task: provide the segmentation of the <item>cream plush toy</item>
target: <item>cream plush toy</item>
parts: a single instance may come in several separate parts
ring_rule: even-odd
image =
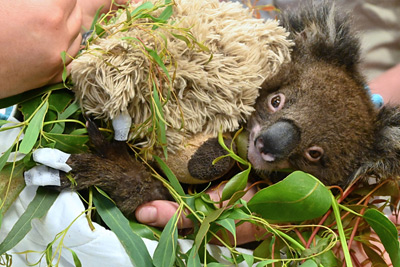
[[[84,112],[94,117],[108,121],[127,114],[132,120],[128,142],[147,150],[147,155],[162,155],[162,146],[167,147],[168,153],[167,164],[182,183],[199,183],[222,176],[229,165],[205,174],[196,172],[199,167],[187,167],[193,156],[206,141],[216,137],[219,131],[228,132],[237,130],[253,111],[253,107],[263,81],[276,74],[282,64],[290,60],[291,42],[286,39],[288,33],[274,20],[255,19],[249,10],[237,3],[208,0],[195,1],[187,0],[174,0],[173,11],[168,23],[156,26],[150,18],[142,18],[129,22],[131,18],[143,14],[143,9],[134,11],[137,6],[132,6],[117,15],[116,20],[104,26],[101,37],[95,36],[89,41],[87,49],[71,63],[71,75],[74,85],[73,90],[80,102]],[[161,143],[154,135],[155,124],[153,119],[156,113],[164,128],[166,145]],[[172,79],[166,79],[164,70],[150,57],[155,50]],[[158,111],[154,99],[155,95],[161,102],[162,110]],[[164,8],[160,8],[151,13],[154,17],[160,16]],[[165,3],[153,1],[153,7]],[[205,169],[215,167],[209,162]],[[191,45],[187,43],[196,40]]]

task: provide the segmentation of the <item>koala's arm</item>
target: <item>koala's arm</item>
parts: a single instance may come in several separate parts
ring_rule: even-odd
[[[128,153],[128,148],[125,142],[108,142],[97,128],[93,122],[88,122],[88,132],[91,141],[98,153],[72,154],[66,163],[72,168],[71,173],[77,185],[72,185],[70,180],[64,175],[61,176],[61,189],[70,187],[76,190],[86,189],[91,186],[96,185],[107,193],[115,202],[121,211],[128,217],[132,216],[137,206],[152,200],[160,200],[169,199],[170,195],[167,189],[163,186],[162,182],[151,176],[150,171],[146,169],[142,163],[136,160],[133,156]]]

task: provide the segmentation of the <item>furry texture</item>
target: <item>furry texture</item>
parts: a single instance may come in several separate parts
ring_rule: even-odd
[[[174,62],[164,62],[169,69],[169,73],[174,74],[173,92],[177,98],[171,97],[163,109],[168,126],[166,131],[169,151],[184,149],[186,139],[197,133],[214,134],[221,130],[226,131],[236,130],[241,122],[246,121],[254,109],[254,104],[263,81],[276,74],[282,64],[289,61],[291,42],[287,40],[287,32],[273,20],[265,21],[253,18],[250,12],[238,3],[222,2],[215,0],[192,1],[188,0],[176,0],[172,18],[179,27],[188,28],[196,39],[210,49],[209,53],[189,49],[184,42],[172,36],[169,32],[159,29],[167,38],[169,52]],[[139,48],[140,44],[122,38],[134,37],[140,39],[147,47],[155,48],[154,37],[141,27],[132,27],[127,31],[121,32],[117,29],[110,29],[111,33],[103,38],[99,38],[81,55],[71,63],[71,76],[75,85],[73,89],[85,112],[98,118],[110,119],[127,110],[132,117],[134,126],[140,125],[144,126],[138,136],[146,140],[141,144],[145,147],[151,143],[148,131],[151,126],[142,124],[151,116],[151,98],[152,90],[149,86],[148,79],[150,65],[148,60]],[[118,21],[123,21],[125,17],[123,12]],[[167,89],[162,94],[167,98]],[[214,57],[209,61],[211,53]]]
[[[342,12],[335,9],[334,5],[325,2],[321,5],[308,6],[283,14],[281,21],[290,32],[290,37],[295,43],[291,62],[283,65],[279,73],[271,79],[266,80],[256,105],[256,110],[249,124],[249,159],[260,174],[267,176],[273,171],[283,168],[290,168],[304,171],[312,174],[326,184],[346,185],[357,176],[374,176],[381,179],[399,176],[400,170],[399,160],[400,126],[400,111],[398,107],[387,107],[379,111],[375,109],[365,88],[365,82],[357,69],[359,60],[359,41],[352,31],[348,16],[344,16]],[[280,133],[284,133],[284,139]]]
[[[72,154],[66,163],[72,167],[76,185],[71,185],[71,182],[64,176],[61,177],[61,189],[72,187],[77,190],[85,189],[93,185],[98,186],[107,192],[116,203],[119,208],[126,216],[131,217],[136,209],[140,204],[155,200],[167,199],[171,198],[169,192],[162,182],[153,177],[147,169],[128,152],[128,147],[125,142],[114,141],[111,143],[106,140],[93,122],[88,121],[88,131],[90,140],[97,153],[83,154]]]

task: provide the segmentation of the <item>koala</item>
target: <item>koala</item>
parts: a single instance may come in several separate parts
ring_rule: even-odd
[[[265,81],[263,85],[253,113],[247,126],[249,133],[248,158],[260,176],[267,177],[274,171],[287,168],[310,173],[327,185],[336,185],[345,186],[357,176],[372,176],[382,179],[399,176],[400,172],[400,108],[386,106],[378,110],[371,101],[369,93],[365,88],[366,83],[358,68],[360,57],[360,45],[356,34],[352,32],[349,17],[342,12],[336,11],[335,6],[326,2],[319,5],[308,6],[282,13],[281,23],[290,33],[290,38],[295,42],[290,63],[285,64],[273,78]]]
[[[365,88],[366,83],[358,68],[360,57],[359,39],[351,30],[351,25],[348,16],[335,10],[334,5],[326,3],[319,5],[304,7],[293,12],[284,12],[280,19],[282,24],[290,33],[289,37],[295,44],[291,56],[291,61],[284,64],[276,75],[264,82],[255,105],[255,111],[251,116],[246,127],[249,133],[247,157],[260,178],[268,178],[273,172],[288,168],[310,173],[327,185],[345,186],[356,177],[362,176],[383,179],[400,176],[400,108],[395,106],[385,106],[379,109],[374,106],[368,92]],[[91,141],[97,152],[92,154],[73,154],[67,162],[72,168],[77,182],[76,189],[83,189],[95,184],[101,187],[111,196],[124,214],[131,216],[138,205],[156,199],[166,199],[170,197],[168,191],[159,180],[155,179],[149,171],[129,153],[126,143],[116,141],[109,143],[102,135],[93,122],[88,122],[88,130]],[[215,142],[206,142],[207,146],[199,148],[201,160],[191,159],[202,164],[195,164],[195,169],[211,169],[213,159],[224,154],[224,150]],[[70,187],[70,180],[63,178],[61,188]],[[231,168],[232,164],[225,164],[226,168]]]

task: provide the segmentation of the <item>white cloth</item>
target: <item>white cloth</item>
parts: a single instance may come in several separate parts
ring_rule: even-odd
[[[71,171],[73,169],[68,165],[66,163],[71,154],[65,153],[57,149],[47,148],[42,148],[35,150],[33,153],[33,157],[34,161],[53,168],[67,172]]]
[[[73,250],[79,258],[83,266],[87,267],[110,266],[133,266],[122,245],[114,233],[95,223],[95,231],[92,231],[89,227],[86,217],[82,215],[73,223],[64,240],[64,245]],[[64,190],[59,196],[47,214],[41,219],[34,219],[32,222],[32,229],[21,242],[16,245],[9,253],[13,256],[13,266],[27,266],[27,262],[24,255],[13,254],[13,252],[20,252],[28,250],[39,251],[44,251],[49,243],[53,241],[56,235],[67,228],[85,209],[78,195],[74,192],[69,190]],[[0,230],[0,242],[4,239],[15,223],[25,210],[35,195],[37,186],[27,186],[22,192],[7,212],[4,217],[2,226]],[[221,255],[229,256],[230,254],[226,248],[209,244],[208,249],[211,255],[222,263],[230,265]],[[60,267],[69,267],[75,266],[71,253],[64,248],[61,254]],[[153,255],[158,242],[143,238],[143,240],[151,256]],[[178,240],[180,247],[184,253],[194,246],[192,240]],[[38,261],[41,254],[33,253],[29,253],[28,259],[30,263]],[[252,254],[251,250],[240,249],[241,253]],[[46,261],[44,257],[41,262],[40,266],[46,266]],[[56,241],[53,252],[58,243]],[[243,262],[239,266],[246,266]]]

